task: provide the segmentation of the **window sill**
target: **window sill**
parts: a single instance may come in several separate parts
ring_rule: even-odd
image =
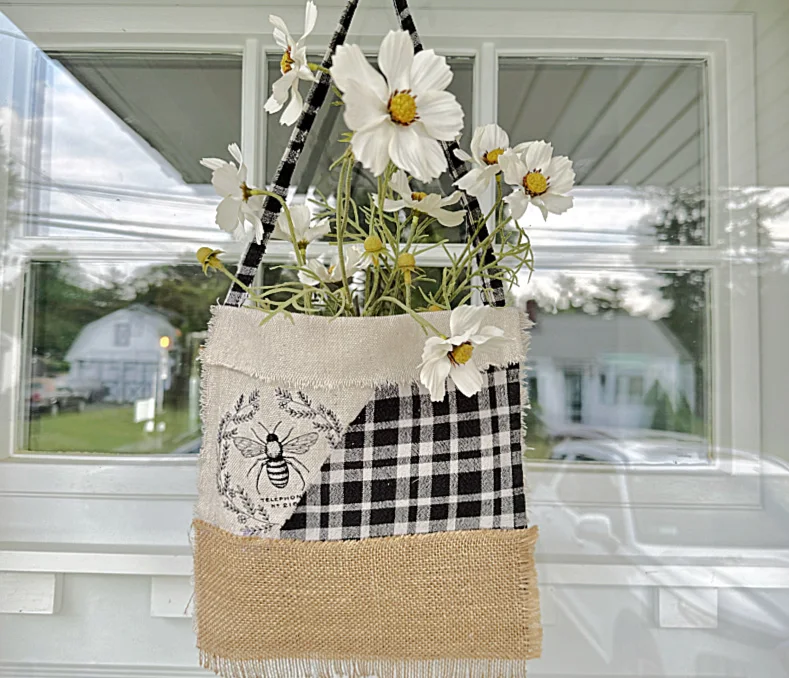
[[[192,555],[189,547],[157,547],[133,545],[67,544],[40,544],[17,542],[1,542],[0,547],[0,572],[37,572],[67,574],[111,574],[115,575],[192,577]],[[710,566],[706,565],[671,565],[595,564],[575,562],[547,562],[543,559],[538,565],[540,585],[569,586],[580,585],[626,587],[639,586],[717,588],[789,589],[789,566],[780,567],[751,564]]]

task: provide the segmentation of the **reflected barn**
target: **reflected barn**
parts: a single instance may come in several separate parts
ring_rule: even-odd
[[[196,358],[205,333],[211,306],[224,292],[227,284],[217,276],[206,277],[197,263],[164,265],[141,263],[107,271],[102,264],[67,265],[55,262],[34,263],[30,275],[32,295],[29,333],[32,341],[26,402],[27,426],[26,452],[91,452],[141,454],[195,453],[199,448],[199,367]]]
[[[73,388],[97,389],[106,394],[104,400],[118,403],[131,403],[135,401],[155,397],[160,389],[166,393],[172,386],[173,369],[179,365],[176,342],[180,333],[162,313],[138,303],[110,314],[85,326],[67,352],[64,359],[71,365],[65,381]]]

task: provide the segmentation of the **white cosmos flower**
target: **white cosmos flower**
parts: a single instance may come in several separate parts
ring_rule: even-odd
[[[216,191],[222,198],[217,208],[215,221],[220,228],[230,233],[238,240],[247,240],[253,237],[259,244],[263,233],[262,223],[259,215],[262,210],[263,196],[250,194],[251,188],[246,184],[247,170],[238,145],[234,143],[228,146],[228,151],[238,163],[238,167],[233,163],[217,158],[202,158],[200,164],[212,170],[212,183]]]
[[[304,285],[316,286],[318,282],[335,283],[342,281],[342,272],[339,262],[339,252],[333,256],[330,266],[325,266],[319,259],[313,259],[307,262],[306,267],[313,275],[300,271],[297,276]],[[360,246],[343,247],[346,277],[351,277],[358,271],[363,269],[367,264],[364,255],[364,248]]]
[[[290,102],[280,118],[281,125],[291,125],[296,122],[303,109],[303,99],[298,89],[300,80],[314,81],[315,77],[308,67],[305,41],[314,28],[317,17],[317,8],[313,0],[308,0],[305,11],[304,35],[297,41],[293,39],[284,21],[276,15],[269,15],[269,21],[274,27],[273,36],[278,46],[284,50],[280,64],[281,76],[272,86],[272,93],[263,108],[269,113],[275,113],[281,110],[290,95]]]
[[[421,181],[429,181],[439,176],[448,167],[439,141],[453,141],[463,128],[463,112],[454,95],[445,90],[452,80],[452,73],[444,57],[437,56],[433,50],[423,50],[415,55],[412,40],[406,31],[390,31],[381,44],[378,61],[383,76],[370,65],[358,45],[344,45],[337,48],[331,73],[338,88],[344,93],[344,121],[354,133],[351,141],[353,153],[360,162],[376,176],[382,175],[390,161]]]
[[[483,380],[479,365],[488,363],[492,352],[511,340],[503,336],[503,330],[494,326],[481,327],[485,307],[464,305],[454,309],[450,316],[450,338],[430,337],[426,340],[423,350],[420,377],[421,382],[429,391],[432,402],[442,401],[446,394],[446,378],[451,378],[459,390],[466,396],[471,396],[481,391]]]
[[[475,197],[481,197],[487,189],[490,183],[501,170],[499,163],[500,156],[511,148],[508,133],[495,123],[477,127],[474,133],[470,146],[471,155],[460,149],[455,149],[455,156],[462,161],[471,163],[472,167],[466,174],[453,184],[460,189]],[[528,144],[520,144],[513,150],[522,152]]]
[[[573,186],[575,175],[571,161],[565,156],[553,156],[552,145],[543,141],[533,141],[519,151],[514,149],[501,154],[499,161],[506,182],[514,187],[513,192],[505,198],[514,219],[522,217],[530,202],[538,207],[546,220],[549,213],[561,214],[572,207],[573,197],[565,195]]]
[[[401,199],[385,199],[383,209],[388,212],[396,212],[404,208],[420,212],[434,218],[442,225],[448,227],[455,227],[462,223],[465,215],[463,211],[451,211],[443,208],[457,203],[462,197],[460,191],[455,191],[452,195],[445,197],[435,194],[429,194],[417,191],[413,192],[410,187],[406,174],[401,170],[397,170],[393,175],[389,184]]]
[[[300,249],[305,250],[308,244],[326,235],[330,229],[329,218],[318,220],[313,227],[311,211],[307,205],[294,205],[289,208],[296,238],[296,242]],[[291,241],[290,226],[286,215],[283,210],[278,216],[272,236],[274,238]]]

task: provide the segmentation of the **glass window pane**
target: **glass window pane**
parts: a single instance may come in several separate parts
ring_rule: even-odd
[[[529,386],[532,409],[526,413],[530,457],[611,463],[666,463],[702,462],[707,460],[710,420],[708,325],[708,277],[705,271],[649,271],[612,273],[588,272],[566,273],[543,270],[519,290],[535,323],[531,336]]]
[[[104,264],[52,261],[33,263],[28,279],[29,301],[25,324],[30,348],[22,396],[25,422],[20,451],[45,452],[97,452],[125,454],[197,453],[200,444],[198,351],[205,338],[210,309],[227,290],[228,279],[217,274],[205,277],[199,265],[145,262]]]
[[[301,202],[311,199],[321,193],[329,199],[335,194],[339,168],[330,171],[329,167],[344,151],[347,146],[339,141],[341,135],[347,131],[342,114],[342,106],[331,106],[334,96],[330,94],[317,116],[294,174],[291,188],[296,192],[295,200]],[[447,89],[455,95],[466,113],[464,128],[460,143],[467,148],[472,123],[470,115],[473,108],[473,77],[474,59],[469,57],[447,57],[454,76],[452,82]],[[293,128],[279,125],[279,113],[267,117],[267,130],[266,181],[271,182]],[[372,175],[357,164],[354,169],[352,190],[356,199],[366,205],[368,193],[376,191],[377,183]],[[412,180],[413,190],[440,191],[447,195],[454,190],[448,175],[443,175],[440,180],[427,185]],[[464,236],[462,229],[433,226],[434,239],[447,239],[455,242],[463,240]],[[280,58],[273,55],[268,59],[268,82],[274,82],[280,75]],[[319,64],[321,56],[313,55],[311,59]],[[303,93],[306,97],[306,86],[302,85]]]
[[[703,198],[706,185],[707,110],[705,96],[705,64],[702,60],[604,59],[561,60],[508,57],[500,59],[499,123],[509,132],[512,144],[542,138],[552,143],[557,154],[571,157],[576,171],[575,208],[563,215],[553,215],[547,225],[536,211],[524,217],[535,235],[535,244],[654,244],[656,234],[648,226],[670,201],[686,199],[695,203],[697,229],[693,234],[665,232],[662,244],[695,245],[707,243],[706,202]]]
[[[19,106],[19,114],[26,118],[24,160],[18,167],[23,174],[25,230],[28,235],[62,237],[67,236],[159,238],[222,237],[214,224],[215,207],[219,200],[210,184],[210,171],[198,164],[202,156],[227,157],[227,143],[240,140],[241,56],[220,54],[52,53],[48,56],[36,51],[29,58],[34,81]]]

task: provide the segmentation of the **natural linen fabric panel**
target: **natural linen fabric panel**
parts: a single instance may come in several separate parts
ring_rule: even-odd
[[[215,307],[202,355],[203,432],[196,517],[238,534],[276,537],[311,488],[323,487],[322,469],[333,453],[338,459],[351,459],[359,447],[358,420],[368,412],[386,412],[381,421],[361,424],[372,436],[376,459],[392,456],[392,427],[404,428],[395,435],[418,444],[421,464],[435,463],[434,453],[444,450],[457,457],[461,451],[472,450],[471,456],[490,455],[490,475],[485,488],[504,463],[516,469],[507,470],[511,527],[525,525],[520,452],[520,366],[525,349],[524,318],[516,309],[485,309],[485,323],[498,325],[512,340],[496,352],[496,364],[487,364],[489,385],[483,394],[467,398],[450,387],[446,402],[433,404],[418,379],[424,333],[409,316],[333,319],[308,316],[279,317],[260,327],[262,314],[257,310]],[[391,389],[408,390],[407,405],[418,401],[418,419],[393,420]],[[442,332],[449,333],[449,312],[429,313],[430,321]],[[506,445],[505,460],[493,452]],[[481,460],[475,466],[483,473]],[[397,417],[401,408],[397,399]]]

